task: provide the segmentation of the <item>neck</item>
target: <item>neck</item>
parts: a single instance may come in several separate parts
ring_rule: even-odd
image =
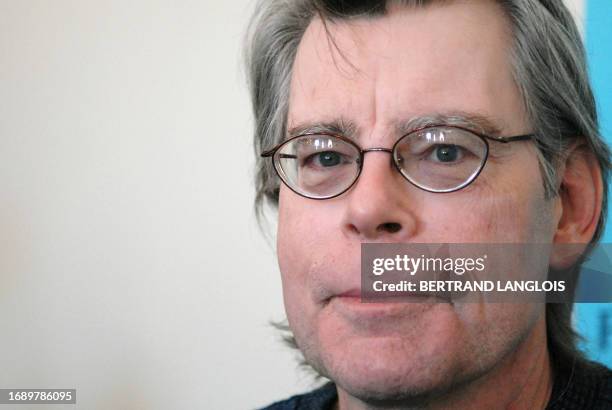
[[[518,348],[501,361],[498,365],[489,372],[467,385],[460,387],[444,396],[433,400],[423,407],[414,407],[401,403],[385,406],[384,410],[413,408],[442,409],[480,409],[501,408],[509,410],[536,409],[545,409],[546,405],[550,399],[552,388],[552,373],[549,353],[547,345],[545,315],[542,315],[526,339],[520,344]],[[338,387],[338,409],[343,410],[375,410],[380,408],[364,402],[350,395]]]

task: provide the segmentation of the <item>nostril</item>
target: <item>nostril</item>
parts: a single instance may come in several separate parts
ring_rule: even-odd
[[[355,225],[351,224],[348,227],[348,228],[351,232],[351,233],[355,234],[359,234],[360,233],[358,228]]]
[[[392,222],[390,222],[379,225],[378,230],[381,231],[391,233],[396,233],[402,229],[401,224]]]

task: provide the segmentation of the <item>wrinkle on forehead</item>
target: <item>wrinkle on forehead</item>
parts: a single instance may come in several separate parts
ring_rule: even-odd
[[[504,24],[496,24],[490,20],[480,18],[482,13],[468,12],[459,8],[463,18],[472,17],[472,26],[483,26],[494,27],[497,35],[506,36],[509,40],[513,34],[505,10],[496,2],[491,0],[439,0],[427,1],[423,4],[403,4],[404,2],[390,0],[385,14],[367,15],[360,17],[353,16],[345,19],[313,17],[302,38],[313,35],[317,46],[317,57],[323,61],[333,63],[340,73],[350,76],[363,72],[353,61],[364,54],[370,55],[374,54],[386,58],[381,49],[368,48],[366,40],[374,35],[383,34],[392,40],[393,34],[389,28],[393,25],[410,25],[411,21],[426,20],[426,24],[433,30],[438,30],[446,25],[447,21],[435,21],[435,17],[424,13],[430,9],[447,7],[453,3],[457,5],[470,5],[483,4],[494,5]],[[487,37],[473,36],[474,39],[486,44]],[[389,24],[379,24],[380,20],[386,20]],[[408,47],[412,39],[407,39]],[[452,41],[450,36],[445,40]]]
[[[387,15],[346,20],[328,20],[324,23],[320,18],[315,18],[308,27],[298,49],[292,80],[288,127],[292,128],[304,122],[326,121],[323,117],[346,118],[371,132],[384,130],[388,133],[398,123],[417,117],[430,116],[453,111],[463,111],[477,116],[493,118],[495,126],[504,134],[530,131],[512,123],[526,123],[522,100],[511,71],[510,56],[511,28],[500,5],[487,0],[437,2],[421,7],[392,6]],[[495,58],[504,62],[503,70],[494,71],[489,67],[469,66],[468,54],[477,59]],[[482,97],[486,91],[488,100],[479,111],[461,104],[461,99]],[[494,105],[507,106],[516,102],[521,109],[499,115]],[[493,91],[500,89],[501,84],[514,92],[492,97]],[[448,55],[448,50],[458,50],[455,60]],[[451,23],[462,20],[459,33]],[[438,96],[443,105],[431,106]],[[294,110],[298,93],[301,106]],[[436,11],[452,7],[452,13]],[[495,20],[495,15],[503,17]]]

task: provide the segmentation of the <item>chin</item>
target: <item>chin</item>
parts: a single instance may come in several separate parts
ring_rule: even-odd
[[[458,352],[453,351],[453,346],[444,346],[440,339],[432,339],[424,338],[417,343],[396,337],[356,338],[323,349],[324,354],[318,360],[324,374],[350,395],[368,403],[377,404],[391,403],[396,401],[419,403],[427,400],[430,395],[443,395],[456,384],[464,381],[470,376],[461,374],[461,369],[465,367],[456,360]]]
[[[452,390],[454,385],[464,382],[467,377],[460,376],[442,357],[437,361],[430,361],[428,365],[423,366],[423,360],[415,366],[414,359],[408,360],[398,356],[385,358],[378,356],[376,365],[373,365],[373,361],[363,360],[355,360],[351,362],[345,362],[334,368],[330,369],[330,376],[343,391],[364,402],[379,405],[397,403],[417,405],[426,403],[429,397],[442,397]]]

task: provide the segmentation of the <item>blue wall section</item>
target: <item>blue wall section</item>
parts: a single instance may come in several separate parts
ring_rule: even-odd
[[[601,133],[612,146],[612,0],[587,0],[586,21],[586,41],[591,79],[595,91],[600,117]],[[594,360],[600,361],[612,367],[612,304],[577,304],[576,321],[578,328],[585,338],[584,348]],[[608,222],[603,239],[607,243],[612,242],[612,223]],[[609,205],[608,215],[612,218],[612,210]]]

